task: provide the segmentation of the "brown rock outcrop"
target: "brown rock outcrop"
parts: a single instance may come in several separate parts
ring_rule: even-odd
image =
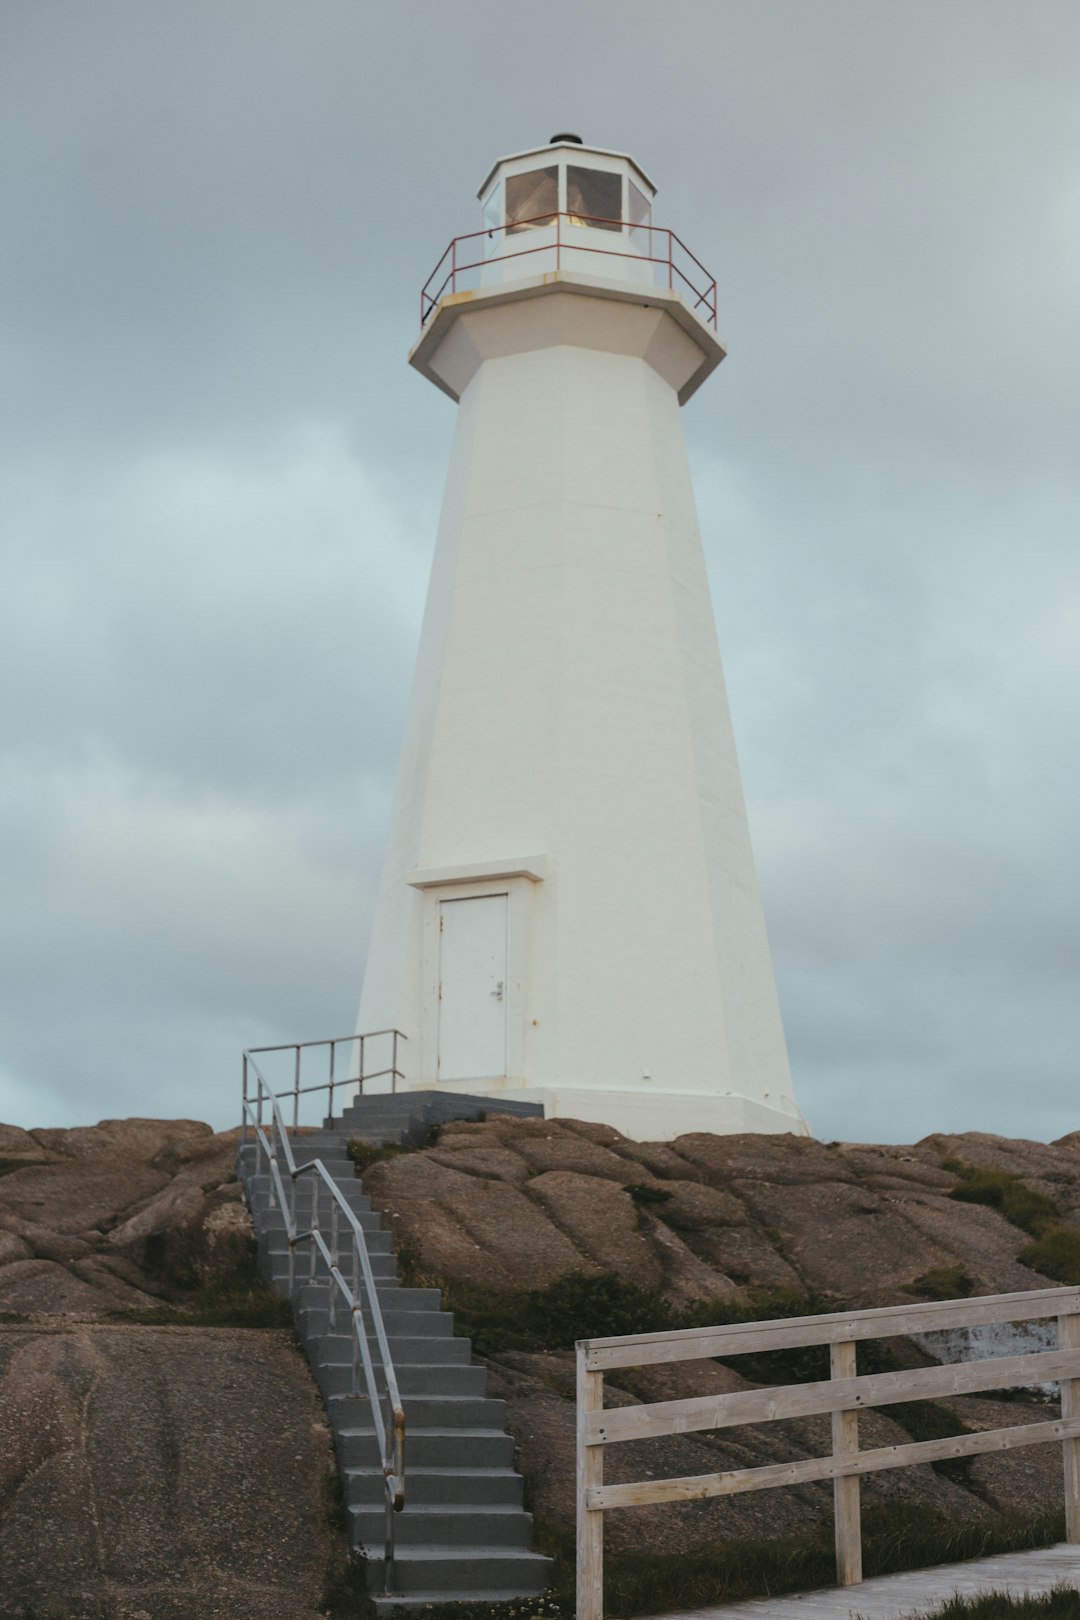
[[[53,1329],[0,1327],[0,1611],[5,1620],[48,1614],[58,1620],[111,1620],[143,1614],[158,1620],[307,1620],[323,1614],[322,1584],[338,1553],[326,1512],[334,1457],[315,1388],[289,1333],[79,1325]]]
[[[1016,1258],[1027,1238],[994,1209],[949,1199],[957,1177],[942,1161],[993,1163],[1023,1175],[1029,1185],[1047,1188],[1065,1215],[1080,1207],[1080,1154],[1073,1147],[1011,1142],[988,1136],[934,1137],[913,1147],[823,1143],[793,1136],[684,1136],[669,1144],[633,1144],[612,1128],[499,1116],[483,1122],[445,1126],[435,1147],[372,1167],[364,1180],[422,1273],[498,1290],[541,1288],[572,1271],[611,1271],[640,1287],[660,1289],[673,1303],[728,1298],[740,1288],[833,1295],[851,1306],[904,1303],[926,1273],[959,1266],[981,1292],[1023,1291],[1049,1282]]]
[[[197,1276],[177,1277],[174,1261],[181,1249],[188,1255],[187,1270],[209,1252],[210,1237],[202,1228],[221,1205],[231,1203],[244,1226],[243,1247],[251,1238],[234,1173],[236,1132],[217,1135],[201,1122],[135,1119],[73,1129],[20,1132],[13,1127],[0,1127],[0,1157],[8,1166],[0,1179],[0,1310],[20,1313],[99,1312],[151,1305],[170,1293],[170,1280],[195,1284]]]

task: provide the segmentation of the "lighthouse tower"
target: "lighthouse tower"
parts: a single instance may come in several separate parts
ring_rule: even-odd
[[[547,146],[499,160],[480,189],[483,229],[453,242],[422,294],[422,326],[410,363],[458,404],[457,423],[360,1006],[359,1030],[400,1029],[406,1089],[433,1088],[544,1102],[547,1114],[607,1123],[638,1139],[666,1139],[687,1131],[807,1131],[795,1102],[754,866],[679,411],[725,356],[716,332],[716,284],[673,233],[652,224],[654,185],[632,158],[557,134]]]

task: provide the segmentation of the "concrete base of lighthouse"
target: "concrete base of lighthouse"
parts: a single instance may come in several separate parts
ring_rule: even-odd
[[[437,1089],[486,1096],[507,1101],[540,1103],[548,1119],[573,1119],[614,1126],[633,1141],[667,1141],[684,1134],[790,1133],[807,1136],[808,1126],[799,1112],[790,1107],[774,1106],[758,1099],[732,1094],[720,1096],[674,1090],[668,1087],[649,1090],[647,1082],[637,1091],[581,1086],[540,1087],[524,1085],[508,1080],[504,1082],[479,1081],[440,1085]]]

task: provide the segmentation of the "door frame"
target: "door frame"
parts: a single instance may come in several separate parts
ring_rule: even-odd
[[[431,1084],[450,1089],[482,1085],[485,1090],[521,1082],[524,1054],[525,981],[531,897],[536,880],[523,874],[509,877],[424,884],[422,892],[424,912],[422,931],[422,1017],[421,1044],[425,1058],[422,1070],[431,1077]],[[482,1080],[438,1080],[438,999],[440,960],[438,927],[440,901],[489,897],[505,894],[507,905],[507,977],[505,983],[506,1040],[506,1076]]]

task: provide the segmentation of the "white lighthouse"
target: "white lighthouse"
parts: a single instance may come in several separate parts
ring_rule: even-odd
[[[674,234],[652,224],[653,184],[633,159],[560,134],[546,146],[499,160],[480,189],[483,230],[454,240],[422,295],[422,327],[410,363],[459,404],[457,423],[360,1006],[359,1030],[400,1029],[406,1088],[436,1088],[542,1102],[551,1115],[613,1124],[635,1139],[665,1139],[687,1131],[807,1131],[794,1096],[751,847],[679,411],[725,356],[716,332],[716,285]]]

